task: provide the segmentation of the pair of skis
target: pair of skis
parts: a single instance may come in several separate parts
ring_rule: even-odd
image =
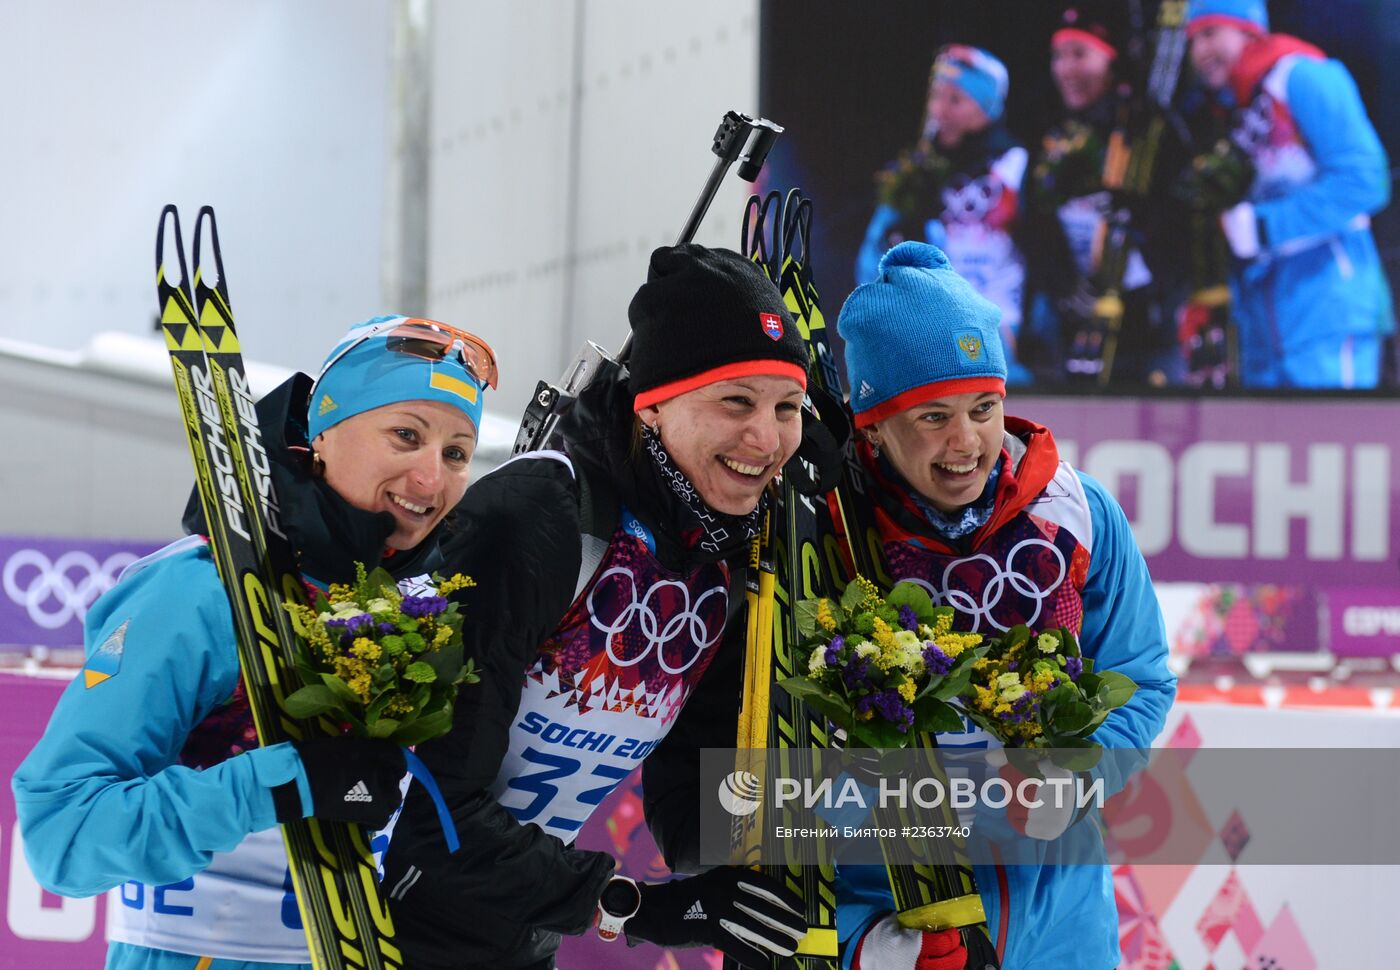
[[[285,713],[285,697],[296,688],[291,660],[295,634],[282,603],[305,600],[294,552],[281,523],[278,503],[233,320],[212,207],[201,208],[196,223],[193,253],[194,276],[189,277],[178,212],[172,204],[162,211],[155,249],[161,324],[171,361],[212,555],[232,606],[242,676],[261,746],[329,732],[315,723],[296,720]],[[306,818],[282,826],[294,891],[315,970],[398,970],[404,966],[388,910],[378,891],[375,865],[361,827]],[[168,266],[165,259],[167,238],[173,242],[177,260]],[[203,257],[206,231],[212,264]]]
[[[757,556],[761,564],[772,563],[771,606],[764,598],[766,573],[760,569],[759,588],[751,594],[751,614],[756,607],[760,624],[771,616],[770,659],[755,656],[763,647],[751,639],[749,664],[756,672],[746,684],[745,709],[762,708],[747,715],[750,724],[768,720],[767,738],[761,742],[750,728],[750,744],[782,750],[790,747],[831,746],[825,719],[774,686],[779,678],[798,674],[792,649],[798,641],[794,605],[799,600],[822,596],[838,597],[856,573],[887,587],[893,584],[886,571],[869,483],[852,440],[847,441],[834,487],[824,482],[822,472],[797,457],[784,471],[773,516],[777,541]],[[806,405],[815,409],[813,398],[830,408],[841,408],[842,384],[811,271],[811,201],[794,188],[785,198],[776,193],[750,199],[745,215],[744,252],[764,266],[784,297],[809,351],[809,379],[814,387]],[[970,863],[961,847],[941,840],[927,848],[934,861],[928,864],[892,864],[888,867],[895,904],[906,925],[960,926],[969,954],[969,967],[999,967]],[[803,897],[818,946],[808,949],[817,964],[834,957],[834,873],[827,867],[808,865],[800,869],[792,863],[772,867],[769,874],[784,880]],[[926,749],[937,746],[931,735],[918,739]]]
[[[1103,223],[1094,244],[1096,275],[1103,285],[1103,293],[1097,299],[1091,319],[1083,321],[1072,336],[1066,364],[1072,378],[1091,379],[1101,386],[1107,385],[1112,377],[1124,312],[1124,282],[1133,247],[1131,236],[1131,213],[1125,198],[1146,198],[1151,188],[1187,46],[1185,31],[1187,0],[1162,0],[1158,8],[1153,57],[1147,77],[1145,102],[1140,107],[1126,100],[1120,107],[1119,122],[1110,136],[1103,168],[1102,186],[1115,194],[1114,208]],[[1152,112],[1136,138],[1128,138],[1129,126],[1140,123],[1140,110]]]

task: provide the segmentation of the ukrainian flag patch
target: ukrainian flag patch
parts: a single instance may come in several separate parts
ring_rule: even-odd
[[[477,403],[479,395],[478,389],[470,383],[435,370],[432,374],[430,380],[430,387],[457,395],[472,404]]]
[[[83,671],[85,687],[89,689],[116,675],[119,670],[124,651],[124,642],[130,622],[129,617],[113,632],[108,636],[87,661]]]

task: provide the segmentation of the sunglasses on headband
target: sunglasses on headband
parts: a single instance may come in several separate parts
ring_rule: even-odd
[[[372,337],[385,337],[385,350],[433,361],[441,361],[453,355],[472,377],[493,389],[497,387],[498,371],[494,353],[486,342],[474,334],[434,321],[413,317],[391,325],[383,324],[373,327],[345,347],[322,367],[322,375],[353,350]]]

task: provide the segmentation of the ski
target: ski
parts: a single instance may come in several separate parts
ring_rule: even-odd
[[[825,719],[776,686],[778,680],[800,674],[794,649],[798,641],[795,604],[805,598],[835,595],[837,578],[821,550],[823,533],[817,516],[821,502],[798,482],[815,482],[818,472],[799,455],[791,460],[776,483],[775,496],[750,573],[750,634],[745,666],[745,691],[741,703],[739,748],[765,748],[778,753],[831,747],[831,739]],[[838,967],[836,923],[835,870],[831,863],[813,864],[822,854],[814,845],[786,843],[784,862],[761,865],[765,874],[784,883],[803,900],[809,931],[795,955],[803,965],[815,968]],[[774,191],[763,199],[753,196],[746,206],[741,251],[764,268],[776,287],[780,285],[786,256],[786,230],[782,196]],[[806,307],[789,305],[803,334],[809,326],[800,316]],[[809,396],[803,406],[816,414],[816,406]]]
[[[953,840],[935,840],[925,847],[933,858],[925,864],[888,864],[892,893],[903,924],[915,927],[929,922],[960,926],[969,954],[969,966],[997,968],[1000,964],[985,919],[982,903],[965,849]],[[805,561],[818,562],[826,575],[825,592],[804,592],[802,596],[839,596],[853,575],[863,575],[887,590],[894,584],[885,567],[868,479],[859,462],[854,436],[847,442],[838,482],[813,509],[819,544],[801,549]],[[779,285],[809,347],[811,381],[835,403],[843,400],[842,383],[811,274],[811,201],[795,189],[789,193],[783,213],[784,262]],[[937,740],[926,734],[918,737],[918,747],[935,749]],[[895,818],[879,825],[899,829],[913,820]],[[946,805],[942,822],[952,827],[958,822]]]
[[[267,745],[330,731],[311,722],[295,720],[284,711],[284,697],[295,689],[291,661],[295,633],[282,603],[305,598],[291,545],[284,532],[230,307],[213,209],[203,206],[196,221],[194,277],[189,276],[177,208],[168,204],[161,213],[156,246],[157,286],[161,324],[170,357],[212,554],[232,607],[242,675],[260,744]],[[404,966],[388,911],[378,893],[376,871],[364,833],[358,826],[306,818],[282,826],[293,887],[315,970],[398,970]],[[168,225],[177,254],[174,267],[164,261]],[[214,263],[206,268],[201,256],[205,225]],[[167,269],[178,267],[178,282],[173,282]]]
[[[1132,249],[1129,198],[1146,198],[1157,170],[1157,158],[1164,135],[1187,47],[1185,31],[1187,0],[1162,0],[1158,8],[1152,61],[1147,77],[1145,98],[1140,102],[1125,100],[1120,107],[1118,122],[1110,137],[1103,168],[1102,186],[1114,194],[1115,202],[1096,239],[1094,250],[1098,254],[1097,273],[1104,290],[1096,301],[1092,319],[1085,321],[1073,337],[1070,363],[1079,378],[1093,378],[1101,387],[1111,380],[1124,311],[1123,283]],[[1130,139],[1128,132],[1137,125],[1139,134]],[[1143,112],[1151,112],[1144,125],[1141,120]]]

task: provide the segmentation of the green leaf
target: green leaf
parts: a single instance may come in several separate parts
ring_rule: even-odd
[[[340,700],[332,690],[322,683],[301,688],[286,697],[285,706],[288,713],[295,718],[312,718],[328,712],[340,709]]]
[[[1049,721],[1050,732],[1059,735],[1076,735],[1090,722],[1094,713],[1089,705],[1079,700],[1075,700],[1057,705]]]
[[[366,576],[365,586],[374,594],[369,598],[385,598],[395,602],[402,598],[398,592],[396,580],[383,567],[377,567]]]
[[[956,708],[940,699],[927,697],[916,701],[913,707],[915,715],[914,731],[918,733],[935,733],[961,731],[964,726],[962,716]]]
[[[372,738],[389,738],[400,728],[400,722],[392,718],[380,718],[367,724],[368,736]]]
[[[816,618],[819,600],[815,599],[804,599],[796,604],[794,611],[797,633],[804,638],[814,636],[818,630],[818,626]]]
[[[378,719],[383,710],[393,698],[397,692],[396,690],[384,690],[370,703],[365,713],[365,720],[368,725],[373,725]]]
[[[1137,686],[1130,678],[1115,671],[1103,671],[1096,675],[1100,681],[1096,696],[1108,709],[1115,709],[1127,703],[1136,692]]]
[[[950,701],[962,694],[968,688],[972,675],[972,669],[971,664],[963,664],[954,667],[949,673],[940,678],[941,682],[930,692],[932,696],[941,701]]]
[[[447,733],[452,728],[453,714],[451,705],[440,711],[403,723],[393,735],[392,740],[401,745],[416,745]]]
[[[878,718],[867,721],[858,721],[848,728],[848,731],[858,737],[868,748],[904,748],[911,744],[913,734],[899,731],[897,727]]]
[[[352,710],[358,710],[363,706],[363,702],[357,694],[349,688],[347,683],[336,675],[322,672],[320,676],[322,684],[329,689]]]
[[[432,683],[437,680],[437,673],[429,663],[420,660],[408,665],[403,674],[405,679],[419,683]]]
[[[853,715],[845,700],[829,689],[802,676],[793,676],[778,681],[778,685],[794,698],[806,704],[848,730],[852,729]]]
[[[840,602],[840,606],[847,611],[853,613],[859,611],[865,601],[866,594],[856,582],[851,582],[847,586],[842,595]]]
[[[445,683],[455,683],[463,667],[463,648],[461,643],[446,645],[436,651],[429,651],[420,655],[417,662],[427,664],[435,673],[438,680]]]
[[[887,603],[897,611],[904,606],[911,607],[917,616],[919,624],[932,624],[935,619],[934,606],[928,592],[916,583],[905,581],[896,584],[885,598]]]

